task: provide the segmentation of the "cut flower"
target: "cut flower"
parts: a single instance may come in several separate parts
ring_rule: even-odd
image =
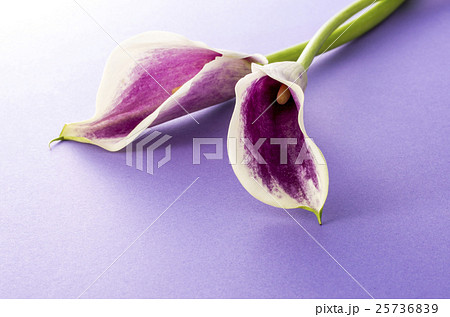
[[[314,212],[320,223],[322,209],[327,196],[329,183],[327,166],[321,152],[312,140],[307,136],[303,121],[303,113],[304,91],[307,82],[306,73],[301,64],[293,62],[281,62],[263,66],[252,64],[252,73],[239,80],[236,87],[236,105],[231,121],[228,134],[228,139],[237,139],[238,147],[228,146],[229,157],[234,171],[237,177],[246,190],[257,199],[267,204],[280,208],[302,208]]]
[[[247,55],[229,51],[212,49],[200,42],[194,42],[176,34],[165,32],[147,32],[126,40],[113,51],[107,62],[97,96],[95,116],[90,120],[65,125],[59,137],[54,140],[69,140],[94,144],[110,151],[120,150],[133,141],[147,128],[228,100],[234,98],[234,88],[237,81],[250,72],[252,63],[267,64],[267,59],[261,55]]]

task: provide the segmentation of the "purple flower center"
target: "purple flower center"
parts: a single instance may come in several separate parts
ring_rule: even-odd
[[[286,104],[281,105],[276,102],[277,96],[281,83],[268,76],[264,76],[253,82],[244,95],[241,110],[244,127],[243,132],[243,137],[248,139],[253,145],[261,138],[267,138],[258,151],[267,164],[258,163],[246,147],[246,152],[252,159],[249,165],[254,177],[260,178],[271,193],[276,194],[279,188],[298,201],[304,203],[309,203],[307,182],[311,181],[318,189],[318,180],[315,165],[310,152],[305,143],[305,138],[298,124],[298,110],[300,105],[296,105],[294,98],[290,97]],[[296,144],[287,144],[286,156],[283,163],[282,146],[278,144],[271,144],[270,140],[275,138],[280,139],[295,139]]]

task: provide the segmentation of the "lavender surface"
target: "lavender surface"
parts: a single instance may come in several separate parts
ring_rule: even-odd
[[[106,59],[116,44],[71,1],[59,1],[46,8],[41,3],[31,2],[0,12],[3,40],[0,63],[2,82],[0,97],[1,138],[0,163],[0,298],[76,298],[175,200],[197,176],[201,178],[81,297],[91,298],[369,298],[366,293],[282,210],[267,206],[252,198],[240,184],[226,160],[202,160],[200,165],[192,165],[192,137],[226,137],[233,101],[194,114],[200,125],[187,116],[154,129],[171,136],[172,160],[151,176],[125,164],[125,152],[110,153],[94,146],[72,142],[61,143],[48,150],[46,143],[60,133],[61,123],[82,120],[92,115],[98,86]],[[410,1],[375,30],[341,49],[321,57],[309,70],[305,104],[305,128],[326,156],[330,175],[330,189],[323,215],[323,226],[319,226],[313,214],[306,211],[293,212],[293,216],[376,298],[450,298],[450,243],[448,138],[449,132],[450,68],[448,32],[450,28],[450,4],[447,0]],[[268,53],[309,38],[325,20],[351,1],[302,0],[283,3],[266,1],[202,1],[194,4],[171,0],[162,2],[128,1],[80,2],[118,42],[147,30],[169,30],[213,46],[247,52]],[[164,146],[155,151],[156,158],[164,157]],[[204,152],[213,152],[213,146],[203,146]]]

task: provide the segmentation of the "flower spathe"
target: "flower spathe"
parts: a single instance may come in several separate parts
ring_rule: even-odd
[[[70,140],[94,144],[110,151],[116,151],[122,149],[136,138],[147,128],[228,100],[234,98],[234,88],[237,81],[250,72],[252,63],[267,64],[267,59],[261,55],[248,55],[222,50],[213,49],[200,42],[195,42],[179,35],[167,32],[147,32],[128,39],[119,45],[112,53],[108,59],[97,95],[95,116],[91,119],[76,123],[66,124],[57,140]]]
[[[303,119],[304,90],[307,82],[306,73],[301,64],[293,62],[280,62],[262,66],[253,64],[251,73],[240,80],[236,86],[236,104],[229,127],[228,138],[236,140],[237,146],[229,146],[234,142],[229,142],[228,151],[234,172],[241,183],[248,192],[260,201],[278,208],[301,208],[313,211],[321,223],[321,212],[327,196],[329,180],[327,166],[320,150],[306,134]]]

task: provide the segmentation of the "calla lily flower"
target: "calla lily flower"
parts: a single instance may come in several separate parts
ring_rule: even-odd
[[[351,26],[361,19],[357,28],[347,34],[348,38],[342,41],[348,40],[362,34],[385,18],[404,2],[404,0],[375,1],[371,0],[357,0],[336,14],[323,25],[305,46],[300,45],[269,56],[270,61],[285,58],[296,62],[277,62],[267,65],[252,65],[252,73],[239,80],[236,86],[236,106],[232,116],[228,134],[228,150],[229,158],[236,176],[247,191],[257,199],[269,205],[281,208],[302,208],[313,212],[321,225],[322,210],[328,193],[329,179],[327,166],[322,153],[305,131],[303,116],[304,92],[307,82],[306,71],[310,66],[315,56],[321,51],[325,51],[334,45]],[[349,18],[367,7],[366,11],[347,26],[341,26]],[[291,54],[297,47],[302,49],[300,56]],[[343,30],[334,40],[330,39]],[[331,40],[331,44],[323,45]]]
[[[94,144],[110,151],[120,150],[133,141],[147,128],[228,100],[234,98],[234,87],[238,80],[250,72],[252,63],[267,64],[267,59],[261,55],[247,55],[229,51],[213,49],[200,42],[195,42],[176,34],[165,32],[147,32],[129,39],[119,45],[112,53],[107,62],[97,96],[95,116],[90,120],[65,125],[59,137],[54,140],[69,140]]]
[[[357,0],[335,15],[320,28],[311,40],[265,57],[259,54],[249,55],[229,51],[213,49],[200,42],[191,41],[179,35],[166,32],[147,32],[125,41],[114,50],[108,60],[97,95],[95,115],[92,119],[65,125],[59,137],[51,141],[68,140],[94,144],[110,151],[120,150],[133,141],[147,128],[219,103],[232,99],[236,91],[236,104],[229,127],[228,155],[237,178],[249,193],[266,204],[282,208],[302,208],[313,212],[321,225],[322,210],[328,193],[329,180],[327,166],[321,151],[306,133],[303,120],[304,91],[307,83],[306,72],[316,55],[339,46],[363,34],[378,24],[399,7],[406,0]],[[349,18],[365,8],[369,8],[355,19],[343,25]],[[269,59],[272,64],[267,65]]]
[[[306,72],[301,64],[294,62],[280,62],[262,66],[253,64],[251,73],[240,80],[236,87],[236,106],[232,116],[228,134],[229,140],[237,140],[228,144],[228,152],[232,167],[237,177],[246,190],[253,196],[264,203],[280,208],[301,208],[309,210],[315,213],[320,223],[322,209],[327,196],[329,183],[327,166],[320,150],[308,136],[304,128],[303,115],[304,91],[307,83]]]

